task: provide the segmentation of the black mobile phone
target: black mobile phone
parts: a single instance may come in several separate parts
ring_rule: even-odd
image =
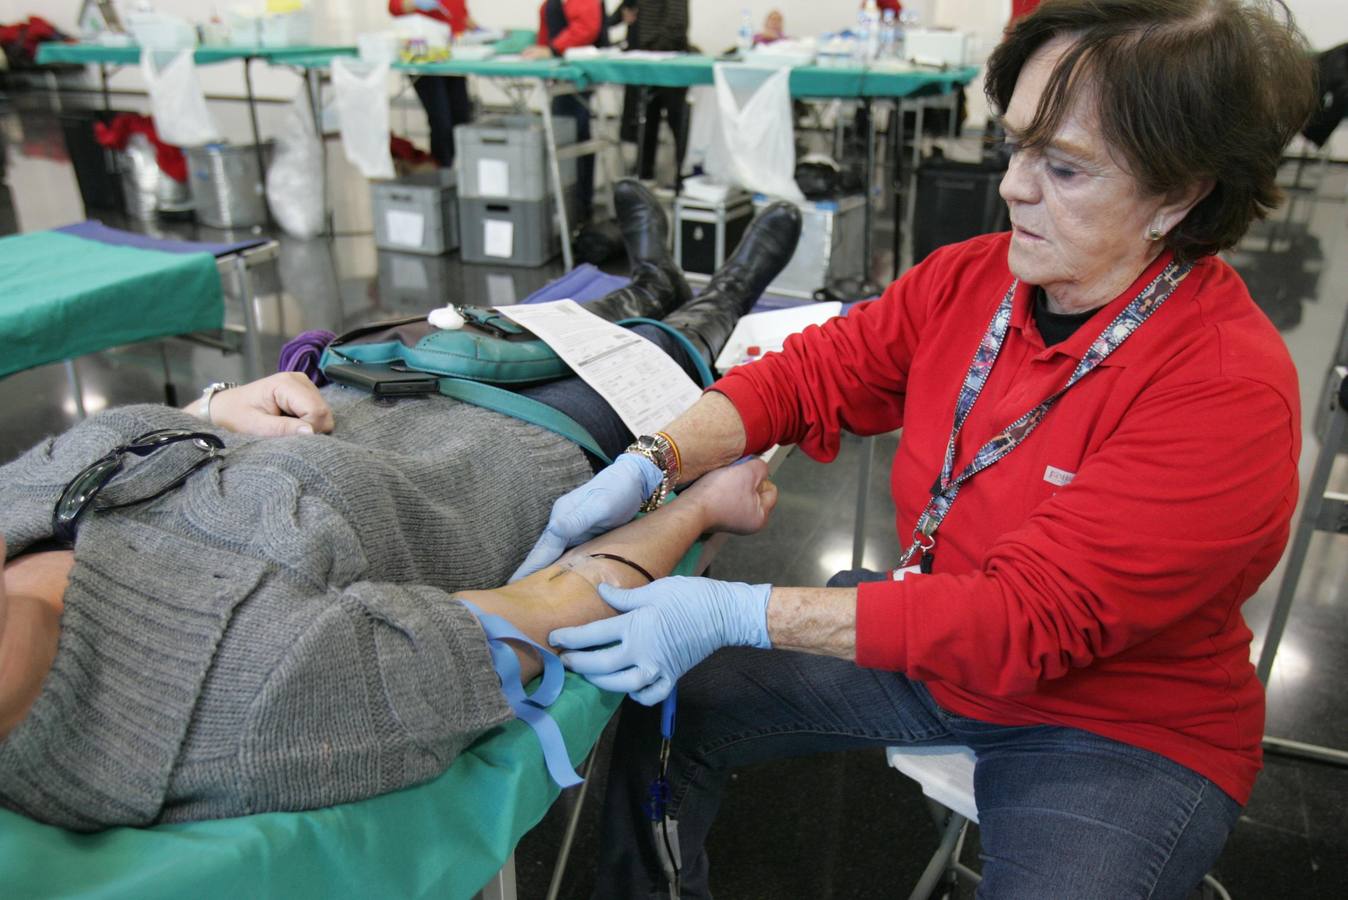
[[[386,364],[330,364],[324,371],[331,380],[370,391],[375,397],[396,397],[432,394],[438,392],[438,377],[426,373],[396,369]]]

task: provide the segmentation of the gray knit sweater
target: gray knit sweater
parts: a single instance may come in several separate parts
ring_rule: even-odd
[[[333,436],[251,438],[216,429],[228,447],[226,455],[159,500],[118,510],[90,511],[81,522],[54,666],[29,716],[0,745],[0,803],[36,819],[79,830],[315,808],[396,790],[435,777],[481,732],[511,718],[479,627],[452,591],[502,585],[545,523],[552,501],[590,475],[581,451],[548,431],[436,396],[381,406],[351,389],[325,390],[337,418]],[[0,469],[0,523],[11,557],[49,535],[53,503],[66,482],[90,461],[145,431],[168,427],[203,430],[203,423],[169,407],[133,406],[100,413]],[[149,495],[200,457],[190,445],[176,445],[128,465],[101,495],[109,502]]]

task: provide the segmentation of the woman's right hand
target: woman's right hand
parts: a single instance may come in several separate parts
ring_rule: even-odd
[[[778,488],[768,478],[767,464],[757,457],[751,457],[734,464],[711,471],[680,493],[678,503],[697,503],[702,509],[709,530],[743,534],[755,533],[765,526],[777,502]]]

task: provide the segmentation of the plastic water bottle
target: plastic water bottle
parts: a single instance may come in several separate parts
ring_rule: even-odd
[[[852,37],[852,57],[854,64],[864,65],[866,57],[866,50],[869,39],[866,15],[864,9],[857,13],[857,24]]]
[[[865,59],[868,62],[874,61],[879,55],[881,39],[880,28],[880,17],[877,5],[874,0],[867,0],[862,12],[863,27],[861,37]]]
[[[886,9],[883,14],[881,29],[880,55],[885,58],[894,58],[898,56],[897,39],[897,33],[898,27],[895,13],[893,9]]]
[[[753,48],[754,28],[750,10],[745,7],[742,12],[737,38],[737,46],[741,57]]]

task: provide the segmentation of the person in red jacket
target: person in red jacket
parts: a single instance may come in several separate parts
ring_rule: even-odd
[[[544,0],[540,7],[537,43],[522,53],[525,59],[544,59],[562,56],[568,48],[591,46],[608,46],[608,38],[603,0]],[[590,92],[580,95],[567,95],[555,97],[552,102],[552,113],[576,118],[578,142],[587,142],[591,137],[589,101]],[[572,224],[582,224],[590,218],[594,191],[594,156],[588,155],[580,158],[577,164],[578,222]]]
[[[452,76],[419,76],[414,81],[414,87],[427,115],[431,136],[431,153],[440,167],[452,167],[456,153],[453,126],[471,121],[472,109],[465,78]],[[389,0],[388,6],[390,15],[405,15],[419,13],[448,25],[456,36],[477,27],[468,10],[466,0]]]
[[[868,435],[904,429],[890,478],[902,555],[883,570],[841,572],[824,588],[664,578],[632,591],[600,591],[621,616],[550,635],[567,665],[604,689],[628,692],[612,753],[597,896],[654,896],[665,888],[669,844],[682,897],[707,896],[706,837],[733,767],[784,756],[885,744],[947,744],[973,750],[985,893],[992,897],[1185,898],[1217,859],[1260,770],[1264,693],[1249,659],[1252,634],[1240,610],[1282,555],[1298,493],[1299,389],[1287,348],[1234,271],[1217,256],[1281,199],[1275,178],[1283,149],[1316,103],[1307,44],[1273,0],[1053,0],[1015,22],[988,62],[985,89],[1005,127],[1012,159],[1001,186],[1013,230],[945,247],[905,274],[879,299],[789,339],[783,351],[731,371],[682,417],[632,446],[644,477],[612,467],[559,503],[524,572],[587,531],[741,456],[790,442],[820,461],[836,456],[843,432]],[[667,758],[667,822],[678,842],[659,840],[642,808],[658,772],[659,708],[678,682],[676,726]]]

